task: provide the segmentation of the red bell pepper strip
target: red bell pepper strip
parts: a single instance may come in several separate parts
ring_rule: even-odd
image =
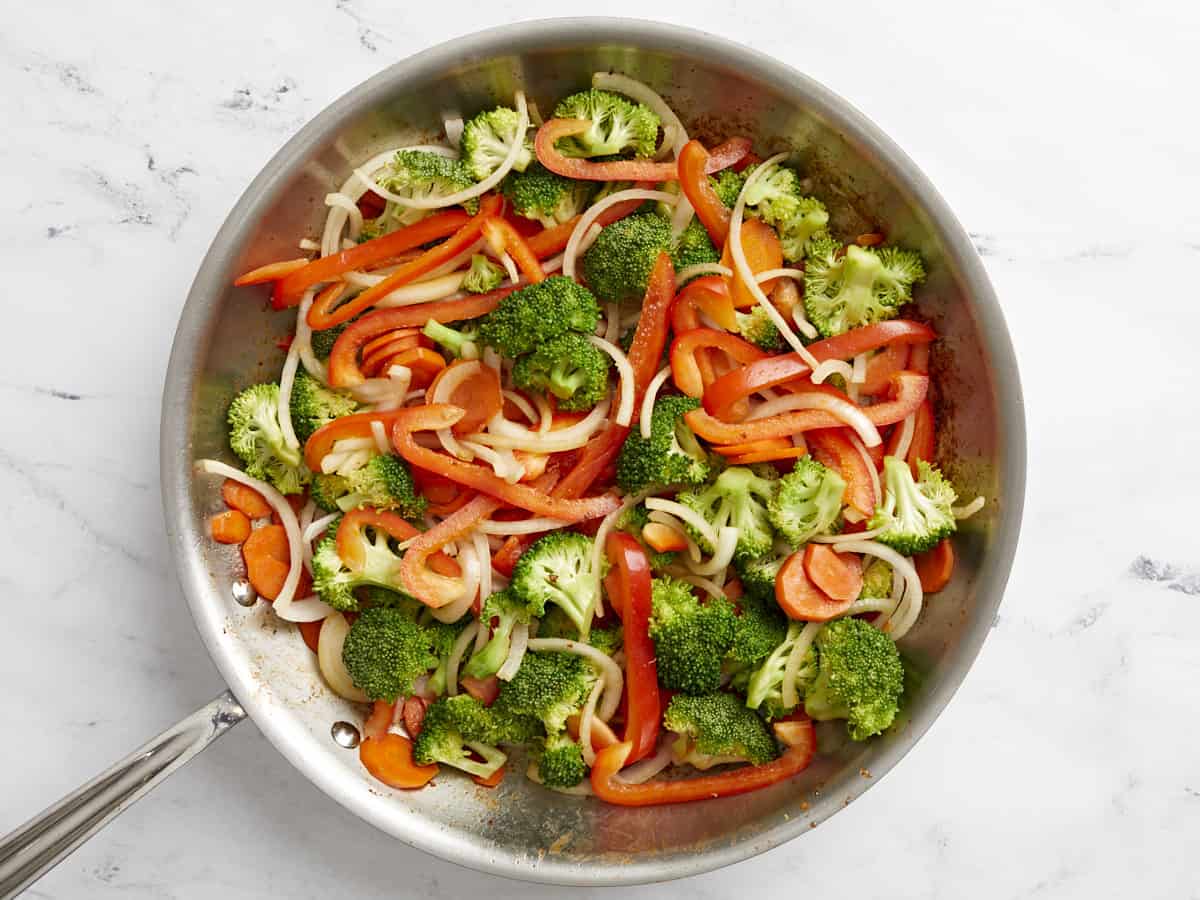
[[[402,542],[421,534],[418,530],[397,513],[365,507],[351,510],[342,517],[336,533],[336,543],[338,556],[352,571],[360,571],[365,564],[365,557],[361,542],[354,540],[356,533],[366,526],[383,531],[398,542]]]
[[[719,773],[672,781],[652,781],[639,784],[628,784],[613,778],[631,757],[632,743],[624,742],[602,750],[598,755],[591,772],[591,783],[594,793],[603,801],[617,805],[636,807],[679,803],[741,794],[767,787],[790,778],[804,770],[811,762],[816,750],[816,737],[811,721],[805,720],[778,722],[775,727],[776,736],[789,745],[783,754],[774,761],[758,766],[745,766]]]
[[[843,503],[859,513],[864,518],[871,516],[880,498],[876,496],[874,484],[867,462],[848,437],[845,429],[816,429],[805,434],[810,453],[817,461],[840,474],[846,486],[843,496]]]
[[[784,448],[766,449],[748,452],[734,456],[725,457],[728,465],[749,465],[757,463],[774,462],[799,458],[807,454],[807,448],[803,446],[791,446]]]
[[[530,283],[537,283],[545,280],[546,276],[540,264],[537,256],[513,225],[503,218],[489,217],[482,224],[483,234],[489,245],[498,254],[506,251],[514,261],[521,272]]]
[[[427,250],[415,259],[402,264],[382,281],[364,290],[352,299],[334,308],[332,303],[314,303],[308,312],[307,322],[315,330],[327,329],[348,321],[372,306],[397,288],[414,281],[469,249],[481,235],[484,223],[500,211],[502,200],[493,194],[481,201],[479,214],[473,217],[446,240]]]
[[[790,435],[815,429],[840,427],[846,424],[830,413],[820,410],[800,410],[740,423],[729,423],[716,418],[702,408],[687,413],[685,419],[696,435],[711,443],[725,445]],[[904,370],[893,377],[894,399],[863,408],[864,415],[876,426],[888,425],[899,421],[914,411],[925,397],[929,386],[929,377]]]
[[[638,321],[627,358],[633,370],[635,393],[633,422],[637,422],[645,391],[658,369],[667,343],[669,315],[675,295],[675,271],[667,253],[660,253],[651,272]]]
[[[715,246],[722,247],[728,235],[731,213],[718,196],[709,181],[705,168],[709,158],[708,152],[698,140],[690,140],[681,150],[677,160],[681,190],[694,209],[698,218],[707,231]]]
[[[428,560],[449,542],[460,539],[475,527],[477,523],[504,505],[501,501],[481,493],[460,509],[418,537],[405,551],[399,572],[399,579],[406,592],[431,608],[438,608],[452,602],[462,589],[462,584],[458,579],[434,572],[429,567]]]
[[[670,359],[674,383],[682,392],[691,397],[699,398],[706,393],[703,375],[697,361],[697,350],[716,349],[728,354],[745,368],[747,364],[767,360],[768,354],[754,345],[735,335],[709,328],[696,328],[676,336],[671,346]],[[738,443],[742,441],[728,441],[723,443]]]
[[[632,745],[626,764],[650,756],[655,750],[658,739],[662,709],[659,695],[654,645],[648,633],[651,604],[651,578],[649,562],[644,550],[632,536],[623,532],[613,532],[608,537],[605,549],[613,570],[609,584],[615,586],[618,597],[612,603],[622,611],[626,673],[627,708],[624,739]]]
[[[542,231],[526,239],[526,243],[539,260],[545,260],[563,251],[566,247],[570,237],[582,216],[582,213],[565,222]],[[630,215],[643,205],[643,200],[629,200],[609,206],[596,216],[594,224],[604,227]],[[651,188],[653,183],[637,183],[636,187]]]
[[[933,461],[935,452],[936,436],[934,415],[930,401],[926,397],[914,412],[914,430],[908,451],[905,458],[917,478],[917,460]],[[901,431],[903,427],[902,423],[896,425],[889,438],[886,446],[885,455],[896,455]]]
[[[897,372],[907,368],[910,354],[910,346],[902,343],[894,343],[888,345],[867,360],[865,381],[858,388],[863,395],[872,397],[884,393],[890,385],[891,376]]]
[[[755,274],[783,267],[783,260],[781,243],[775,230],[758,219],[744,220],[740,230],[740,241],[749,269]],[[730,287],[730,294],[733,305],[738,309],[751,308],[758,302],[737,271],[733,262],[730,242],[726,241],[720,263],[734,271]],[[760,283],[761,290],[769,295],[778,279],[771,279]]]
[[[305,465],[313,472],[321,472],[321,460],[331,451],[334,444],[341,439],[368,437],[372,435],[371,423],[378,420],[387,431],[401,410],[357,413],[337,418],[318,429],[308,439],[304,448]]]
[[[480,491],[503,502],[526,510],[534,514],[574,522],[603,516],[619,507],[619,501],[614,495],[602,495],[584,500],[551,498],[533,487],[522,484],[510,484],[493,473],[490,468],[463,462],[447,455],[418,445],[413,438],[414,432],[449,428],[463,416],[462,408],[441,404],[433,404],[400,410],[392,425],[392,440],[397,452],[413,465]]]
[[[472,217],[460,208],[437,213],[410,225],[346,250],[313,261],[276,282],[272,296],[272,305],[276,310],[296,306],[307,289],[317,284],[330,281],[349,271],[375,267],[407,251],[449,236],[469,222]]]
[[[811,369],[796,353],[771,356],[766,355],[716,379],[704,394],[704,408],[719,420],[728,418],[735,405],[753,393],[803,378],[811,374]],[[847,359],[865,352],[894,344],[914,344],[919,346],[935,339],[936,335],[929,326],[909,320],[897,319],[855,329],[840,335],[812,343],[808,348],[818,360]]]
[[[375,311],[350,324],[335,342],[329,360],[329,383],[335,387],[350,387],[364,382],[366,378],[359,365],[358,358],[360,349],[371,339],[396,329],[424,326],[430,319],[442,323],[459,321],[484,315],[494,310],[502,299],[516,288],[509,286],[489,293],[474,295],[455,300],[446,300]]]
[[[752,142],[746,137],[735,137],[726,140],[708,151],[708,158],[704,170],[706,174],[713,174],[727,168],[734,168],[740,170],[740,165],[746,158],[754,156],[751,150]]]
[[[692,328],[702,327],[698,313],[703,312],[718,325],[727,331],[736,333],[738,329],[737,313],[733,305],[726,280],[720,276],[712,275],[694,279],[681,289],[676,297],[671,311],[672,327],[677,335]]]
[[[309,265],[310,261],[306,256],[289,260],[276,262],[264,265],[247,272],[235,279],[234,286],[249,286],[278,280]]]
[[[911,348],[908,366],[909,370],[918,372],[924,374],[928,374],[929,370],[930,353],[931,347],[927,344],[916,344]]]

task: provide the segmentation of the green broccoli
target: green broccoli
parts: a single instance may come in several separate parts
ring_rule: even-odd
[[[721,253],[712,242],[705,228],[698,218],[693,218],[674,242],[670,249],[672,261],[677,270],[700,264],[720,262]]]
[[[343,475],[318,473],[312,477],[309,489],[310,497],[319,509],[328,513],[337,513],[343,510],[337,503],[340,499],[350,493],[348,478]]]
[[[299,441],[303,444],[319,428],[339,417],[351,414],[358,408],[354,399],[338,391],[327,388],[304,371],[297,371],[294,381],[289,404],[293,429]]]
[[[537,638],[561,638],[578,641],[589,644],[607,655],[613,655],[623,645],[623,629],[619,623],[606,628],[592,628],[586,637],[580,635],[579,630],[564,611],[556,606],[548,610],[544,616],[539,619],[537,630]]]
[[[428,500],[418,490],[407,463],[401,456],[377,454],[371,457],[365,465],[345,476],[349,493],[335,501],[339,508],[345,510],[360,506],[370,506],[378,509],[395,510],[406,519],[420,519],[424,514]]]
[[[380,587],[375,585],[369,585],[361,589],[361,597],[360,604],[361,608],[382,607],[396,609],[413,621],[417,621],[421,612],[427,608],[424,604],[412,597],[398,590]]]
[[[576,653],[549,651],[530,651],[525,654],[521,665],[513,679],[501,686],[500,694],[493,708],[499,713],[510,716],[535,718],[541,722],[548,733],[557,733],[564,729],[567,719],[582,709],[598,677],[594,666]]]
[[[691,694],[703,694],[716,690],[720,686],[722,661],[732,645],[736,634],[736,616],[733,605],[728,600],[713,598],[703,604],[697,599],[690,584],[670,577],[659,577],[652,582],[652,610],[649,625],[649,634],[655,645],[658,674],[661,682],[669,689]]]
[[[559,141],[556,147],[563,155],[573,157],[603,157],[631,151],[637,156],[650,157],[655,154],[660,118],[647,107],[639,103],[634,103],[619,95],[598,89],[590,89],[562,99],[554,109],[554,118],[583,119],[591,121],[591,127],[585,132]]]
[[[677,241],[672,238],[670,221],[654,212],[637,212],[605,227],[583,256],[582,271],[589,286],[599,298],[607,302],[641,302],[645,294],[649,278],[659,254],[669,252],[676,269],[703,262],[716,262],[720,256],[699,221],[693,221]]]
[[[592,183],[568,178],[552,172],[539,163],[534,163],[525,172],[509,175],[502,184],[502,191],[518,215],[538,222],[547,228],[566,222],[583,211],[587,204],[592,191]]]
[[[462,290],[471,293],[486,293],[497,289],[501,284],[506,276],[505,270],[483,254],[474,254],[471,259],[470,269],[460,285]]]
[[[415,680],[437,664],[437,660],[430,651],[430,635],[400,609],[373,606],[363,611],[351,626],[343,645],[342,660],[355,685],[364,691],[369,698],[394,702],[398,696],[410,694]]]
[[[557,531],[541,537],[522,554],[513,569],[510,588],[513,594],[522,601],[535,616],[542,616],[548,604],[561,608],[583,636],[588,633],[595,605],[597,588],[591,569],[592,539],[577,532]]]
[[[738,671],[758,666],[785,639],[788,621],[774,601],[745,594],[736,603],[738,610],[734,639],[727,655],[727,664]]]
[[[818,660],[818,674],[805,693],[805,711],[814,720],[846,719],[849,736],[859,742],[891,726],[899,707],[899,702],[904,686],[904,669],[894,642],[887,636],[861,619],[843,618],[825,625],[818,634],[815,643]]]
[[[828,212],[822,203],[814,198],[803,196],[798,175],[790,168],[777,166],[755,181],[746,192],[747,213],[758,217],[776,229],[780,239],[784,258],[794,263],[803,258],[813,237],[824,236],[829,219]]]
[[[663,727],[679,736],[672,748],[674,761],[689,764],[699,769],[707,769],[717,765],[741,762],[760,765],[778,757],[776,742],[761,719],[731,694],[718,692],[697,696],[677,695],[671,699],[663,718]]]
[[[401,557],[393,550],[385,533],[365,528],[357,531],[354,539],[360,544],[364,560],[361,570],[353,570],[346,566],[338,553],[336,537],[330,534],[319,542],[313,554],[312,564],[313,584],[319,596],[333,608],[342,611],[353,611],[359,609],[359,601],[353,592],[357,587],[371,585],[393,589],[397,583]]]
[[[730,525],[738,529],[737,547],[734,556],[735,562],[759,558],[771,551],[773,540],[772,528],[767,512],[767,506],[777,489],[779,483],[747,467],[733,466],[722,471],[711,485],[696,491],[686,491],[678,494],[677,501],[698,513],[715,529]],[[712,553],[716,550],[698,531],[688,525],[691,535],[705,552]]]
[[[427,709],[420,732],[413,745],[413,759],[420,765],[439,763],[454,767],[480,778],[486,778],[495,773],[507,761],[507,756],[492,744],[496,728],[486,708],[467,694],[438,699]]]
[[[678,554],[673,551],[659,552],[647,545],[642,535],[643,528],[649,523],[649,511],[642,502],[628,508],[618,517],[616,524],[617,529],[628,533],[639,541],[648,556],[652,571],[659,571],[673,564],[677,559]]]
[[[708,456],[684,420],[685,414],[699,407],[699,400],[681,395],[660,395],[655,402],[651,419],[651,436],[647,441],[638,428],[631,430],[622,447],[617,462],[617,483],[625,493],[635,493],[649,486],[700,485],[707,479],[710,469]]]
[[[845,483],[840,475],[807,455],[796,461],[792,472],[785,475],[779,480],[779,488],[768,504],[768,516],[773,527],[793,548],[798,547],[817,535],[824,533],[834,524],[841,509]]]
[[[748,171],[737,172],[732,169],[725,169],[714,176],[709,176],[709,182],[723,204],[730,209],[734,206],[748,176]]]
[[[891,565],[880,559],[875,559],[865,569],[863,575],[863,586],[858,599],[873,598],[890,598],[893,586],[893,571]]]
[[[514,358],[532,351],[556,337],[571,331],[587,334],[593,334],[600,318],[600,309],[594,295],[572,279],[559,275],[552,275],[542,282],[524,287],[506,296],[494,311],[482,320],[478,337],[482,342],[494,347],[507,357]]]
[[[589,768],[583,758],[581,746],[566,734],[558,733],[546,737],[538,755],[538,777],[541,783],[549,787],[571,788],[577,785],[588,776]]]
[[[465,123],[460,141],[462,159],[467,169],[476,181],[481,181],[492,175],[506,159],[515,141],[520,139],[524,145],[517,155],[513,168],[518,172],[524,171],[533,159],[532,142],[524,135],[517,134],[520,123],[519,113],[511,108],[501,107],[481,112]]]
[[[839,255],[840,244],[827,236],[820,236],[811,241],[805,267],[804,300],[806,316],[825,338],[896,316],[903,305],[911,300],[911,287],[924,278],[924,268],[918,252],[884,246],[878,250],[851,245],[845,248],[845,255]]]
[[[746,595],[757,600],[775,602],[775,584],[781,567],[786,558],[772,555],[765,555],[758,558],[742,560],[735,564]]]
[[[957,498],[954,488],[936,467],[923,460],[918,461],[919,480],[914,480],[908,462],[888,455],[884,461],[884,496],[869,523],[869,529],[885,529],[874,538],[907,556],[932,549],[938,542],[956,531],[956,521],[951,507]]]
[[[323,361],[328,359],[337,340],[349,325],[348,321],[323,330],[313,331],[310,340],[310,344],[314,354],[317,358]]]
[[[477,320],[471,320],[462,324],[457,330],[430,318],[421,332],[436,343],[453,358],[461,358],[470,348],[477,348],[477,342],[479,338],[479,324]]]
[[[530,611],[524,601],[518,598],[509,589],[492,593],[484,602],[480,617],[481,627],[485,627],[494,618],[498,620],[487,643],[472,655],[462,671],[465,676],[477,678],[486,678],[497,673],[509,653],[512,633],[517,624],[529,624],[531,617]]]
[[[781,349],[783,345],[783,337],[767,311],[761,305],[757,305],[748,312],[735,311],[735,315],[739,332],[743,338],[764,350],[772,351]]]
[[[791,621],[787,625],[783,638],[778,644],[749,674],[742,685],[746,696],[746,707],[756,709],[769,718],[777,718],[791,712],[799,704],[784,705],[782,689],[787,663],[806,623]],[[801,662],[797,678],[797,691],[800,695],[816,675],[817,664],[815,651],[810,646]]]
[[[246,388],[235,397],[228,411],[229,439],[231,448],[243,462],[247,475],[268,481],[284,494],[300,493],[311,475],[303,463],[300,449],[289,446],[285,438],[278,418],[279,386],[273,383],[263,383]]]
[[[386,223],[379,218],[372,218],[370,219],[365,219],[355,240],[359,244],[365,243],[381,236],[386,232]]]
[[[591,409],[606,395],[609,385],[608,377],[611,366],[610,356],[589,342],[585,335],[572,331],[560,335],[539,346],[532,352],[518,357],[513,366],[512,375],[515,384],[525,390],[553,394],[557,399],[557,408],[567,411]]]
[[[430,152],[417,150],[402,150],[397,152],[386,173],[378,182],[388,191],[403,198],[424,201],[447,197],[473,186],[475,182],[468,167],[461,161]],[[410,224],[426,216],[428,211],[399,204],[400,208],[393,213],[398,224]],[[461,204],[472,215],[479,209],[478,197]],[[389,210],[398,205],[388,201]]]

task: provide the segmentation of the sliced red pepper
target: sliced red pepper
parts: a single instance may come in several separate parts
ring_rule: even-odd
[[[936,440],[935,419],[930,401],[926,397],[914,412],[914,426],[911,441],[905,459],[909,464],[915,478],[917,475],[917,461],[922,460],[933,463]],[[894,427],[886,446],[885,455],[897,455],[903,423],[899,423]]]
[[[909,344],[894,343],[885,347],[867,360],[865,381],[858,388],[863,395],[872,397],[884,393],[889,388],[892,375],[907,368],[910,352]]]
[[[234,286],[246,286],[259,284],[280,279],[307,266],[310,262],[306,256],[289,260],[276,262],[264,265],[247,272],[235,279]]]
[[[740,231],[740,241],[749,269],[755,274],[783,267],[783,260],[781,243],[775,230],[757,218],[743,221]],[[731,245],[727,239],[722,256],[721,263],[734,271],[730,286],[730,295],[734,306],[739,309],[754,307],[758,301],[738,273],[733,263]],[[769,295],[777,279],[771,279],[760,284],[762,291]]]
[[[631,756],[632,743],[624,742],[605,749],[599,753],[591,772],[591,784],[594,792],[600,799],[616,805],[637,807],[686,802],[741,794],[767,787],[790,778],[804,770],[811,763],[816,750],[816,736],[810,720],[780,722],[775,725],[776,736],[789,745],[783,754],[774,761],[758,766],[745,766],[719,773],[672,781],[652,781],[639,784],[628,784],[614,778]]]
[[[375,311],[350,324],[335,342],[329,360],[329,377],[331,386],[350,387],[361,383],[367,379],[358,362],[359,351],[369,340],[397,329],[423,326],[431,319],[441,323],[461,321],[484,315],[494,310],[502,299],[516,289],[511,286],[484,294],[472,295],[460,299],[438,301],[410,306]]]
[[[708,153],[708,159],[705,165],[705,174],[713,174],[727,168],[734,168],[740,171],[740,165],[744,159],[754,156],[751,151],[752,143],[747,137],[733,137],[712,148]]]
[[[497,699],[500,689],[499,679],[495,675],[485,678],[461,677],[459,681],[464,690],[472,697],[485,706],[490,706]]]
[[[386,431],[390,429],[393,422],[401,410],[357,413],[337,418],[320,428],[310,436],[304,447],[305,464],[312,472],[320,472],[321,461],[332,449],[336,442],[343,439],[368,437],[372,436],[371,422],[378,421],[383,425]]]
[[[808,431],[805,436],[809,451],[817,461],[840,474],[846,486],[843,496],[843,504],[856,511],[864,518],[871,516],[880,498],[876,496],[873,479],[867,463],[847,435],[847,429],[834,428]]]
[[[536,255],[527,242],[507,220],[493,216],[486,219],[482,224],[483,233],[489,244],[497,253],[507,252],[527,280],[533,284],[545,280],[546,276]]]
[[[353,571],[360,571],[365,564],[365,559],[361,541],[355,540],[358,531],[367,526],[383,531],[400,543],[420,534],[418,530],[397,513],[365,507],[351,510],[342,517],[336,533],[336,545],[339,558]]]
[[[523,484],[510,484],[496,475],[491,469],[458,460],[448,455],[418,445],[413,438],[415,432],[436,430],[450,427],[463,416],[461,408],[443,404],[433,404],[400,410],[392,425],[392,441],[398,452],[412,465],[425,469],[537,515],[561,519],[565,522],[574,522],[603,516],[617,508],[619,501],[614,495],[602,495],[584,500],[551,498],[531,486]]]
[[[628,359],[632,368],[635,392],[633,422],[637,423],[643,396],[658,369],[667,343],[670,311],[675,295],[675,271],[667,253],[660,253],[649,278],[639,317],[628,355]]]
[[[733,334],[708,328],[697,328],[677,335],[671,345],[670,358],[674,384],[686,395],[697,398],[705,395],[705,383],[697,359],[697,351],[710,349],[723,351],[743,366],[767,359],[768,354],[756,346]],[[729,441],[721,443],[738,443],[741,441]]]
[[[908,366],[909,370],[919,372],[925,374],[929,373],[931,347],[927,344],[916,344],[911,348]]]
[[[736,404],[753,393],[803,378],[811,374],[811,369],[796,353],[771,356],[766,355],[718,378],[704,394],[704,408],[718,419],[728,419]],[[812,344],[808,348],[820,362],[832,359],[848,359],[865,352],[894,344],[909,344],[920,346],[935,339],[936,333],[926,325],[914,321],[898,319],[859,328]]]
[[[695,327],[703,327],[697,313],[703,312],[725,331],[738,332],[737,314],[730,297],[727,281],[719,275],[701,277],[690,281],[676,296],[671,313],[673,330],[678,334]]]
[[[418,537],[405,551],[399,572],[399,579],[406,592],[431,608],[438,608],[452,602],[462,589],[462,583],[457,579],[432,571],[427,561],[448,543],[460,539],[473,529],[479,521],[489,516],[503,505],[501,501],[482,493],[460,509]]]
[[[766,462],[776,462],[799,458],[807,454],[807,447],[790,445],[785,448],[774,448],[751,451],[742,454],[726,457],[728,464],[733,465],[748,465]]]
[[[479,431],[496,414],[502,410],[503,400],[500,381],[495,369],[474,360],[458,360],[438,373],[429,386],[427,393],[428,398],[437,397],[439,384],[447,375],[465,367],[472,367],[475,371],[464,378],[443,402],[465,409],[465,414],[452,428],[454,435],[461,436]]]
[[[305,291],[314,285],[330,281],[348,271],[372,268],[405,252],[451,235],[470,221],[471,216],[461,209],[453,209],[437,213],[410,225],[346,250],[314,260],[276,282],[272,297],[273,308],[281,309],[298,305]]]
[[[707,231],[715,246],[723,246],[728,234],[731,213],[718,196],[711,184],[705,171],[709,158],[708,152],[698,140],[691,140],[681,149],[677,160],[681,190],[694,209],[698,218]]]
[[[466,250],[479,239],[484,223],[501,210],[502,200],[493,194],[481,201],[479,214],[473,217],[446,240],[427,250],[415,259],[401,265],[382,281],[366,289],[350,300],[335,307],[330,303],[314,302],[308,313],[307,322],[315,330],[327,329],[352,319],[399,287],[412,282],[447,262]]]
[[[654,645],[648,633],[651,604],[651,573],[648,559],[643,548],[632,536],[624,532],[613,532],[608,537],[605,549],[613,569],[610,583],[616,590],[617,597],[613,602],[614,607],[620,609],[623,623],[627,710],[624,739],[632,745],[626,764],[654,754],[658,739],[662,709],[659,695]]]

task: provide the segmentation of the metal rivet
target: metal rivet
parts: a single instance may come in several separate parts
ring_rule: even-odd
[[[331,735],[334,741],[343,748],[352,749],[358,746],[361,739],[359,730],[354,724],[344,721],[336,721],[331,728]]]
[[[232,582],[231,591],[234,600],[240,605],[244,607],[251,607],[257,602],[258,596],[257,592],[247,580],[239,579]]]

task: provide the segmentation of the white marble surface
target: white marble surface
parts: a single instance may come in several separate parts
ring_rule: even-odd
[[[738,866],[687,882],[625,890],[636,898],[779,897],[1200,897],[1200,764],[1194,719],[1200,707],[1200,654],[1191,632],[1200,613],[1200,554],[1195,543],[1197,362],[1200,164],[1194,91],[1200,78],[1200,14],[1193,3],[1140,2],[791,4],[645,3],[611,0],[599,11],[698,24],[790,61],[851,100],[896,138],[940,188],[976,239],[1003,302],[1021,363],[1028,404],[1031,464],[1024,535],[1000,620],[960,694],[916,750],[876,789],[805,839]],[[88,4],[43,0],[7,6],[0,38],[0,263],[6,340],[0,358],[0,575],[4,620],[0,827],[3,832],[222,689],[176,590],[161,531],[157,463],[158,400],[176,316],[201,255],[235,198],[278,146],[330,100],[391,61],[475,27],[570,11],[570,3],[494,0],[472,19],[440,16],[431,5],[365,0]],[[40,897],[359,896],[537,898],[567,893],[487,878],[406,849],[358,821],[309,785],[247,723],[115,823],[29,892]]]

